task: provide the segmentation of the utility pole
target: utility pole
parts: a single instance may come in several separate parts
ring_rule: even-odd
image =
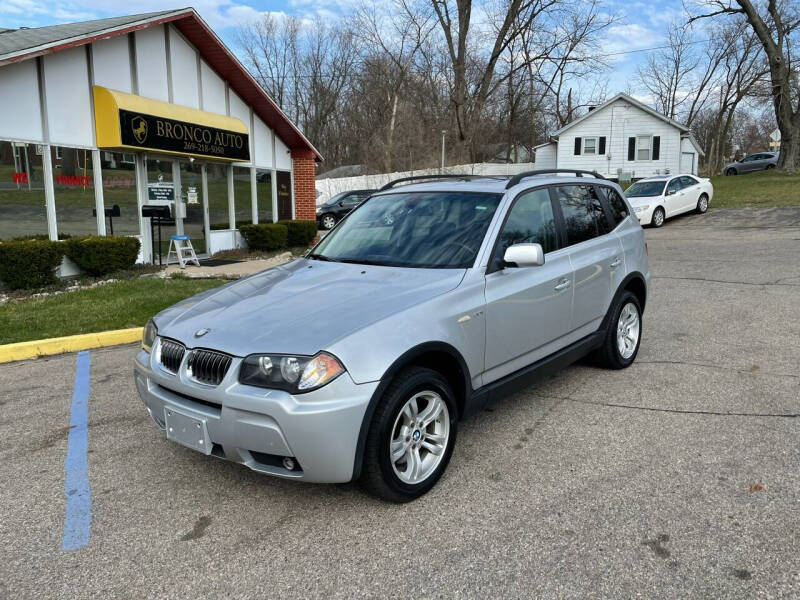
[[[447,130],[442,129],[441,132],[442,136],[441,147],[441,161],[440,174],[443,173],[445,162],[445,138]]]

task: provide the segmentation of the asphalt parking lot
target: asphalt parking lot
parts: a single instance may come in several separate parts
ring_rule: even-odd
[[[65,461],[77,355],[0,365],[0,548],[0,598],[334,597],[741,598],[799,598],[800,590],[800,209],[718,210],[680,218],[647,233],[653,278],[639,359],[628,371],[608,372],[581,363],[463,423],[449,471],[431,493],[416,502],[398,506],[378,502],[351,485],[309,485],[266,477],[167,442],[146,414],[132,384],[133,346],[89,352],[88,479],[91,492],[91,526],[88,544],[75,550],[61,550],[65,521]]]

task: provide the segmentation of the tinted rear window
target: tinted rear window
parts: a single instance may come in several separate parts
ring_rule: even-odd
[[[601,201],[593,185],[566,185],[554,187],[557,200],[561,208],[564,220],[568,245],[576,244],[608,233],[610,229]]]

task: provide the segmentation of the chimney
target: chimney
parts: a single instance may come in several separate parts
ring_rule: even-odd
[[[592,112],[591,111],[595,110],[596,106],[592,105],[593,106],[588,106],[588,112]]]

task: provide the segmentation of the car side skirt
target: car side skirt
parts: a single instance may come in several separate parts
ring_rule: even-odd
[[[490,403],[500,400],[537,382],[561,370],[580,359],[601,346],[605,335],[605,330],[601,329],[546,357],[500,379],[473,391],[470,397],[466,399],[463,419],[478,412]]]

